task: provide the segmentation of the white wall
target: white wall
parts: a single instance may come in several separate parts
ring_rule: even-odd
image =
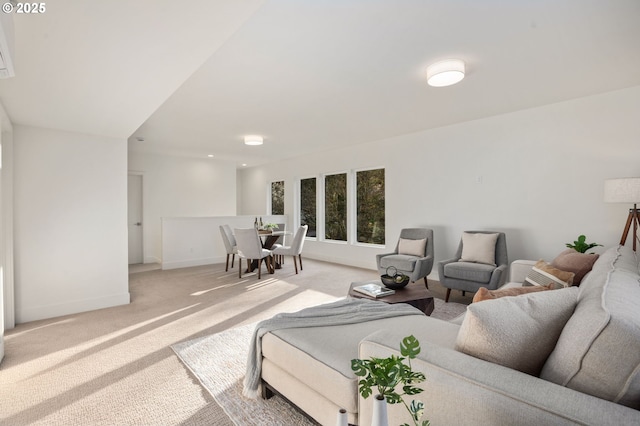
[[[235,165],[207,158],[199,159],[129,152],[128,163],[129,171],[141,172],[143,177],[143,250],[145,263],[162,262],[162,249],[161,218],[166,217],[186,217],[231,216],[236,214],[236,170]]]
[[[0,363],[4,356],[4,333],[5,329],[13,328],[15,324],[14,311],[14,300],[13,293],[14,289],[13,270],[13,164],[13,132],[12,125],[1,103],[0,106],[0,224]]]
[[[433,227],[436,259],[440,260],[453,255],[463,230],[486,229],[506,231],[510,259],[552,259],[580,234],[587,234],[588,240],[607,245],[618,244],[630,206],[603,203],[603,181],[608,178],[640,175],[640,86],[623,90],[426,131],[243,170],[239,180],[240,214],[265,211],[264,186],[272,180],[285,180],[285,214],[294,217],[293,190],[296,179],[333,171],[381,166],[386,168],[386,248],[394,247],[401,227]],[[386,249],[310,241],[305,244],[305,256],[375,269],[375,254]],[[437,278],[436,267],[430,276]]]
[[[15,267],[16,317],[18,323],[129,303],[127,260],[127,140],[86,135],[24,126],[14,126]]]
[[[236,228],[250,228],[254,226],[255,215],[248,216],[185,217],[177,218],[162,218],[162,239],[163,255],[162,270],[220,263],[226,262],[226,249],[223,242],[220,229],[220,225],[228,225],[232,230]],[[282,215],[261,216],[263,223],[287,223],[287,217]],[[288,241],[293,237],[289,236],[284,238]]]

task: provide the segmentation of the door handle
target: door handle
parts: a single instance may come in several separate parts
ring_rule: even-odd
[[[138,222],[133,225],[137,226],[141,226],[141,222]]]

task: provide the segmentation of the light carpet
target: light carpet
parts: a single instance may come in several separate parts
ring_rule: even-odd
[[[242,394],[242,381],[244,376],[249,343],[256,324],[252,323],[207,336],[172,345],[172,349],[209,392],[236,425],[313,425],[314,423],[301,414],[279,396],[266,400],[260,398],[256,400],[245,398]],[[435,309],[431,316],[446,320],[454,318],[464,312],[466,305],[455,303],[445,303],[441,300],[435,299]]]

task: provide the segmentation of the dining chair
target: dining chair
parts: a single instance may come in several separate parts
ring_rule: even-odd
[[[302,265],[302,261],[301,254],[308,228],[307,224],[299,227],[295,235],[291,246],[283,246],[275,248],[272,252],[276,255],[283,256],[292,256],[293,258],[296,274],[298,273],[297,259],[300,263],[300,270],[303,269]]]
[[[258,260],[258,279],[261,279],[261,272],[262,260],[266,258],[265,262],[269,271],[274,270],[271,266],[271,259],[272,253],[270,250],[264,249],[257,231],[255,228],[236,228],[234,232],[237,244],[237,251],[239,258],[239,278],[242,278],[242,258],[247,259],[247,266],[250,266],[251,260]]]
[[[277,246],[284,246],[285,244],[285,236],[283,233],[276,241],[274,244],[274,248],[277,244]],[[277,223],[278,228],[277,228],[272,231],[277,232],[285,232],[286,230],[286,224],[284,223]]]
[[[236,240],[231,229],[228,225],[221,225],[220,229],[224,245],[227,253],[226,258],[226,264],[225,271],[228,271],[229,265],[229,257],[231,254],[232,258],[231,267],[233,268],[235,258],[235,254],[237,254],[237,245]]]

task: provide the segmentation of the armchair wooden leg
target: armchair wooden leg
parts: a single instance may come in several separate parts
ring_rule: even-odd
[[[229,271],[228,270],[229,264],[229,259],[230,255],[227,253],[226,257],[226,261],[225,272]]]
[[[429,289],[428,284],[428,282],[427,277],[422,278],[424,279],[425,286],[428,290]]]
[[[449,288],[448,287],[445,298],[445,303],[448,303],[449,297],[450,297],[451,289]]]
[[[300,269],[302,272],[303,268],[301,254],[299,254],[298,257],[299,259]]]
[[[242,262],[241,258],[239,258],[239,278],[241,278]]]
[[[298,269],[296,257],[295,255],[291,257],[293,257],[293,258],[295,270],[296,274],[298,274]]]
[[[235,254],[232,254],[232,260],[231,267],[233,268],[234,266]]]

